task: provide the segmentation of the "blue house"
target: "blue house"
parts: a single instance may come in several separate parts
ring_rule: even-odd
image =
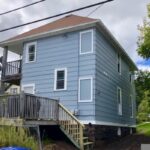
[[[24,33],[0,43],[0,46],[4,48],[3,65],[2,84],[6,82],[20,85],[22,90],[26,93],[35,94],[33,95],[59,100],[60,103],[79,119],[82,124],[87,124],[90,122],[94,125],[99,135],[104,131],[108,130],[120,135],[127,133],[131,133],[135,126],[135,115],[136,111],[134,81],[133,75],[135,70],[137,70],[136,66],[119,43],[105,26],[99,19],[95,19],[73,15],[69,15],[45,25]],[[22,56],[22,61],[7,62],[7,54],[8,50]],[[11,70],[9,66],[14,66]]]

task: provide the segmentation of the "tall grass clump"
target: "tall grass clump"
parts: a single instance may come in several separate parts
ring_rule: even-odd
[[[40,149],[38,147],[38,143],[34,136],[31,136],[30,131],[29,133],[29,129],[21,127],[5,126],[1,127],[0,128],[0,147],[7,146],[21,146],[26,148],[30,148],[32,150],[36,150]]]

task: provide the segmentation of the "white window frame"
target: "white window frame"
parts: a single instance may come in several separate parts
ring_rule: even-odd
[[[67,90],[67,71],[68,73],[67,68],[56,68],[54,71],[54,91],[60,91]],[[60,71],[64,71],[65,75],[64,80],[64,89],[59,89],[55,88],[57,87],[57,72]]]
[[[130,112],[131,110],[130,118],[134,118],[134,108],[133,97],[134,96],[130,95],[130,102],[131,106],[130,110],[131,108]]]
[[[35,84],[33,83],[31,84],[26,84],[22,85],[22,91],[24,91],[24,88],[27,87],[33,87],[33,92],[30,94],[35,94]]]
[[[93,77],[89,76],[85,77],[79,77],[79,81],[78,94],[78,102],[92,102],[93,100]],[[80,84],[81,80],[88,80],[86,79],[90,80],[89,79],[91,80],[91,98],[88,100],[80,100]]]
[[[36,62],[36,56],[37,46],[37,42],[29,42],[31,43],[27,43],[26,46],[25,50],[25,54],[26,60],[25,58],[25,63],[31,63]],[[29,61],[29,46],[30,46],[33,45],[35,46],[35,54],[34,61]]]
[[[94,50],[93,46],[94,47],[93,43],[93,33],[93,29],[89,29],[91,30],[87,30],[80,32],[80,49],[79,47],[80,51],[80,55],[93,53],[93,48]],[[92,41],[91,40],[92,47],[91,51],[86,52],[82,52],[81,46],[82,38],[82,34],[87,33],[90,32],[92,33],[91,35],[92,37],[91,39]]]
[[[10,93],[13,94],[17,94],[18,93],[18,89],[16,88],[10,88]],[[16,92],[13,91],[17,90],[16,91]]]
[[[118,109],[117,108],[118,114],[118,115],[122,116],[123,112],[123,108],[122,99],[122,89],[119,87],[117,87],[117,107]],[[118,91],[119,89],[121,94],[120,97],[120,102],[121,104],[118,103]],[[121,113],[119,110],[120,110],[119,106],[120,108],[121,106]]]
[[[121,60],[121,56],[118,52],[117,54],[117,71],[121,76],[121,71],[122,67],[120,66],[122,66],[121,62],[122,58]],[[119,67],[120,72],[119,70],[118,72],[118,62],[120,64]]]

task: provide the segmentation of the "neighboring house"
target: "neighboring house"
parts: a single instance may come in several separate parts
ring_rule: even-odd
[[[3,82],[16,81],[17,84],[20,85],[23,91],[28,93],[60,100],[61,103],[72,112],[75,112],[77,118],[82,121],[82,123],[87,124],[90,122],[98,126],[100,134],[104,128],[115,132],[119,134],[124,133],[124,131],[130,131],[129,129],[135,127],[135,120],[136,115],[134,83],[133,78],[134,71],[138,69],[136,66],[121,46],[100,20],[73,15],[70,15],[48,24],[24,33],[0,43],[0,46],[4,48],[4,57],[7,58],[7,52],[8,50],[23,56],[22,57],[22,64],[20,69],[20,63],[9,62],[14,68],[14,72],[18,71],[19,76],[15,73],[16,78],[5,78],[5,75],[11,73],[8,68],[3,68],[4,75]],[[2,63],[7,65],[5,58]]]
[[[5,93],[10,94],[19,94],[20,92],[20,87],[16,85],[11,85],[5,92]]]

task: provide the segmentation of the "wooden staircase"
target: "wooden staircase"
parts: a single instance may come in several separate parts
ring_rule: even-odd
[[[72,113],[68,111],[63,105],[59,104],[59,122],[60,128],[63,132],[77,148],[81,150],[92,150],[93,144],[93,142],[89,142],[89,141],[88,137],[84,137],[84,131],[85,127],[75,116],[71,114]]]

